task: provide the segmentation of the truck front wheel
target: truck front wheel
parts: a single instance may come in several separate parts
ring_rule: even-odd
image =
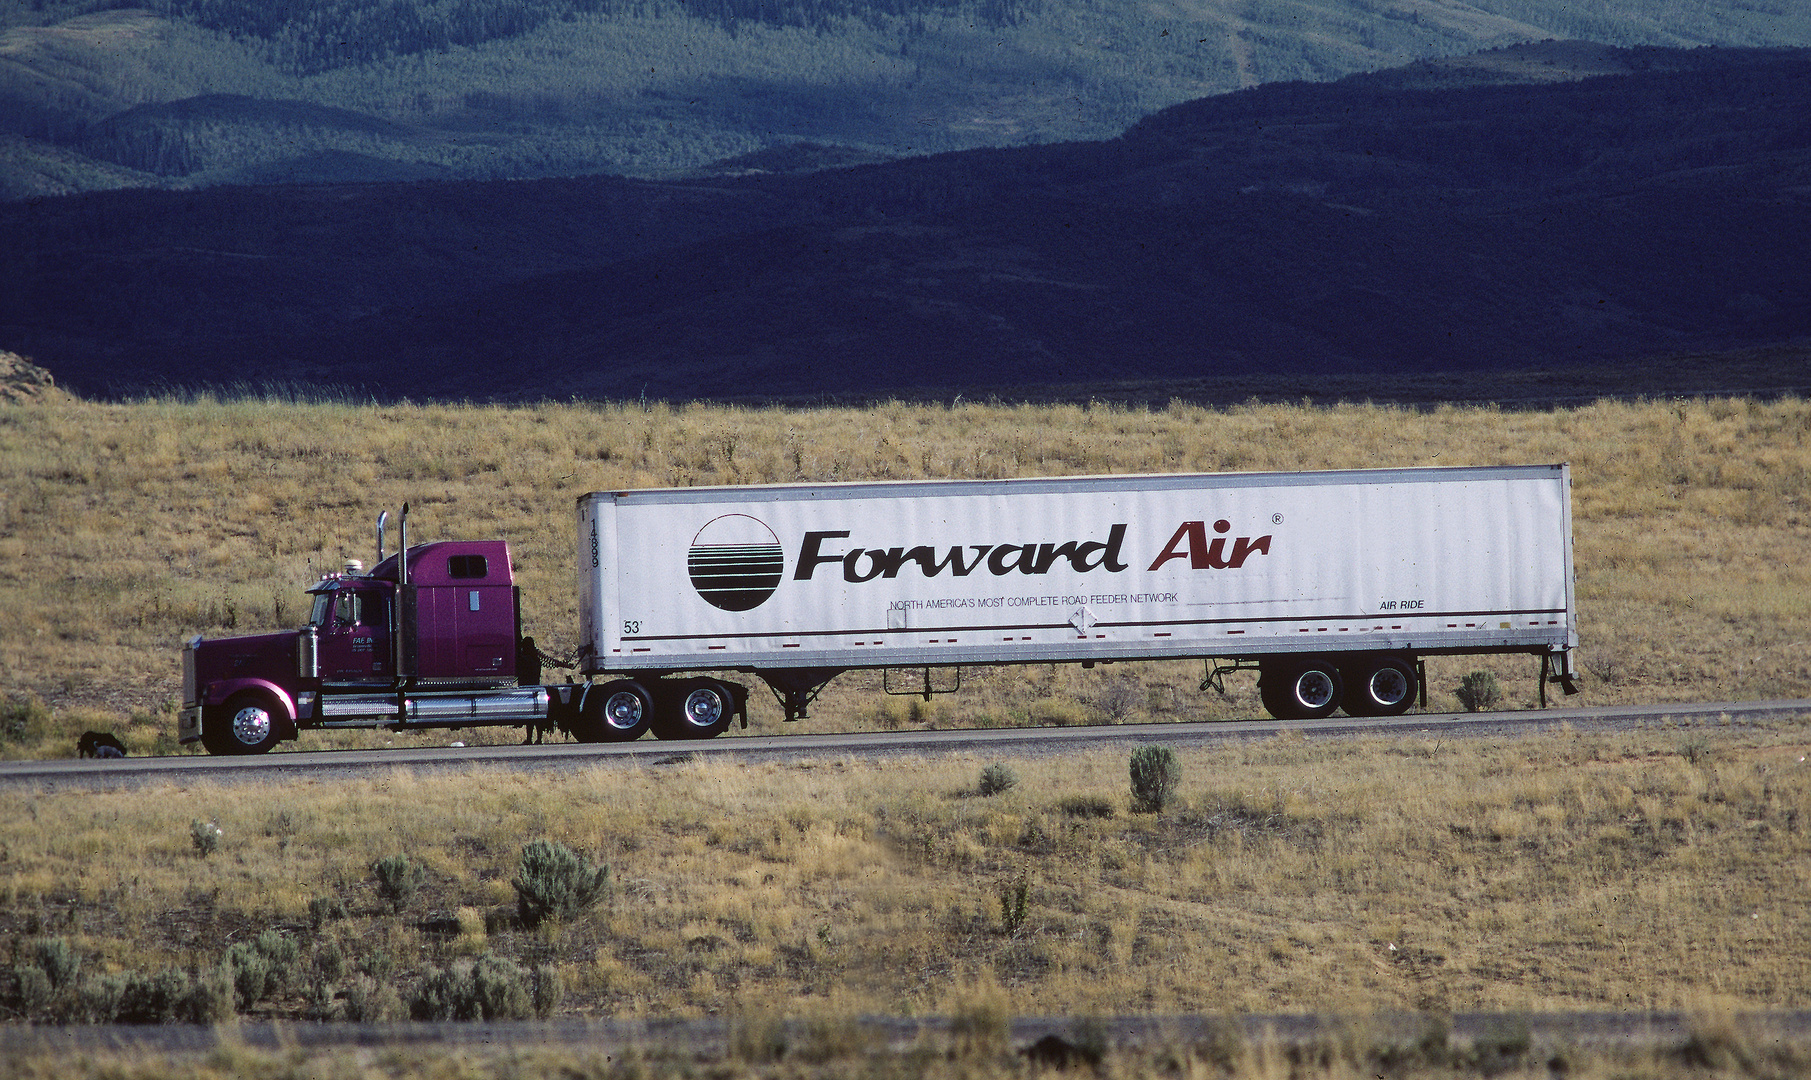
[[[1326,661],[1310,660],[1265,668],[1260,675],[1260,696],[1267,711],[1275,718],[1284,720],[1319,719],[1330,715],[1339,708],[1344,692],[1343,680],[1337,666]]]
[[[222,706],[210,709],[203,724],[202,741],[210,753],[218,755],[239,755],[268,752],[282,738],[284,721],[281,710],[268,695],[252,690],[231,696]]]

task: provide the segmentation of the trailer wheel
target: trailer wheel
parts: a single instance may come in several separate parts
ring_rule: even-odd
[[[1323,718],[1330,715],[1340,706],[1344,690],[1343,680],[1336,665],[1320,660],[1312,660],[1266,669],[1260,674],[1260,696],[1267,711],[1275,718],[1286,720]]]
[[[702,678],[683,681],[674,688],[657,712],[654,729],[657,739],[702,739],[716,737],[728,728],[735,712],[735,698],[727,685],[711,679]]]
[[[641,684],[633,680],[616,680],[595,688],[585,694],[581,705],[580,722],[575,733],[581,742],[610,742],[635,740],[647,731],[654,714],[652,698]]]
[[[212,755],[247,755],[267,752],[282,738],[284,724],[283,711],[269,695],[256,691],[244,691],[229,698],[222,706],[209,710],[205,718],[202,733],[202,742]]]
[[[1403,715],[1413,704],[1418,694],[1418,681],[1413,663],[1397,657],[1378,657],[1346,671],[1348,686],[1343,708],[1349,715],[1369,717]]]

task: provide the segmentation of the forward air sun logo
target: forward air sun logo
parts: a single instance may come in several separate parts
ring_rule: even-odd
[[[707,603],[722,610],[736,612],[751,610],[766,601],[776,589],[784,573],[784,555],[779,539],[766,524],[746,514],[729,514],[711,520],[695,535],[688,552],[688,572],[695,588]]]

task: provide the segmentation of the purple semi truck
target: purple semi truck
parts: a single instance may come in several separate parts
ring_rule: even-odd
[[[186,642],[180,738],[221,754],[265,752],[304,728],[440,729],[500,725],[563,731],[582,741],[713,737],[747,715],[747,689],[716,674],[746,671],[768,684],[790,720],[802,718],[822,687],[846,670],[881,670],[914,695],[954,688],[962,666],[1195,659],[1208,662],[1204,689],[1236,671],[1256,670],[1263,707],[1278,719],[1398,715],[1425,698],[1425,655],[1523,653],[1540,657],[1542,701],[1551,680],[1574,692],[1569,651],[1576,643],[1568,466],[1560,465],[723,487],[587,493],[576,504],[578,642],[572,682],[543,685],[540,653],[524,635],[509,549],[502,540],[408,544],[405,506],[400,554],[384,557],[385,515],[378,518],[378,562],[367,574],[355,563],[315,584],[310,622],[298,632]]]
[[[378,523],[378,562],[368,574],[354,561],[344,573],[328,575],[308,591],[312,601],[310,621],[300,631],[186,642],[183,654],[185,705],[179,717],[179,737],[185,744],[199,739],[213,754],[261,753],[305,727],[451,728],[504,725],[553,728],[579,686],[538,686],[539,657],[521,634],[520,598],[506,541],[460,541],[408,546],[404,523],[404,553],[383,557],[385,514]]]

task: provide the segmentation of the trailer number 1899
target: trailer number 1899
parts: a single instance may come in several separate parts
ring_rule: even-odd
[[[623,624],[623,632],[625,636],[639,635],[641,631],[641,620],[626,620]]]

